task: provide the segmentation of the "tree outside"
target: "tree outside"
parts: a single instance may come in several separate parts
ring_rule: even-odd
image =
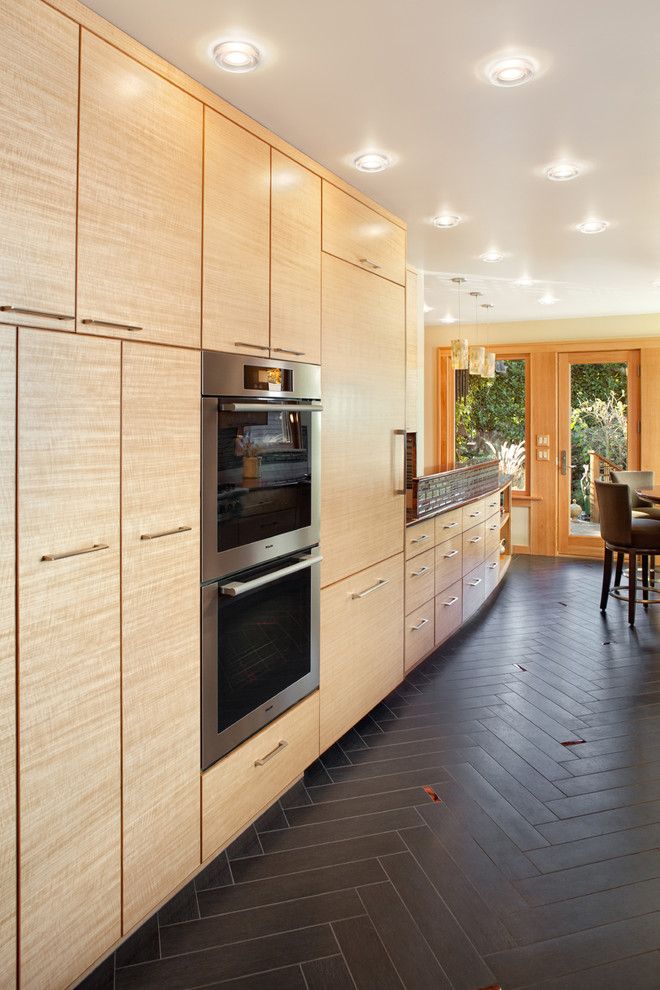
[[[604,364],[576,364],[571,367],[571,430],[572,501],[581,507],[583,518],[590,518],[590,496],[593,480],[590,473],[590,451],[595,452],[622,469],[627,468],[627,401],[628,385],[626,364],[613,362]]]

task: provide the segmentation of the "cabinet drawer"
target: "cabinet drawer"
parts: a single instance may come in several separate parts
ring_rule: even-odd
[[[409,559],[433,547],[435,543],[435,531],[434,520],[430,519],[409,527],[406,530],[405,545],[405,551],[406,559]]]
[[[462,519],[462,509],[460,508],[441,514],[435,518],[435,541],[436,545],[440,544],[451,536],[461,533],[463,528]]]
[[[478,609],[484,601],[486,596],[485,567],[484,563],[471,570],[468,575],[463,578],[463,620],[465,621],[471,617]]]
[[[464,531],[474,526],[478,523],[482,522],[486,519],[485,508],[486,503],[484,499],[470,503],[462,508],[462,525]]]
[[[434,550],[433,548],[407,562],[405,580],[405,611],[406,615],[434,596]]]
[[[458,533],[435,548],[435,595],[442,593],[448,587],[461,579],[462,575],[462,535]]]
[[[490,556],[495,550],[499,548],[500,540],[500,516],[499,512],[486,521],[485,526],[485,555]]]
[[[499,578],[499,560],[500,556],[499,547],[487,557],[485,565],[485,594],[487,598],[498,584]]]
[[[485,518],[488,520],[492,515],[499,514],[500,508],[500,494],[499,491],[486,497],[485,502]]]
[[[425,656],[433,650],[435,641],[434,636],[434,598],[430,600],[406,617],[405,632],[405,671],[409,670],[414,666]]]
[[[316,692],[285,713],[202,775],[202,860],[223,848],[231,838],[262,810],[319,756],[319,693]]]
[[[461,626],[463,617],[462,606],[462,581],[458,581],[435,598],[435,646],[439,645]]]
[[[405,284],[405,231],[395,224],[329,183],[323,182],[323,222],[322,246],[324,251],[399,284]]]
[[[478,525],[474,526],[463,533],[462,539],[463,543],[463,574],[467,573],[475,566],[483,561],[485,557],[485,522]]]

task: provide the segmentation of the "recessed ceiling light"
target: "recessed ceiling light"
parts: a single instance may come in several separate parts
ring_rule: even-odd
[[[536,61],[527,56],[517,56],[499,58],[488,65],[486,70],[487,76],[493,85],[505,87],[517,86],[527,82],[533,78],[539,68]]]
[[[603,232],[609,225],[608,221],[593,218],[585,221],[577,225],[577,229],[581,232],[587,234],[593,234]]]
[[[520,287],[529,287],[533,286],[534,282],[531,278],[523,276],[515,281],[514,284]]]
[[[456,318],[450,314],[446,314],[445,316],[441,318],[439,322],[443,324],[447,324],[448,325],[457,322]]]
[[[546,293],[538,299],[538,302],[543,305],[550,305],[554,304],[559,301],[555,296],[550,293]]]
[[[215,46],[213,50],[213,59],[219,67],[225,70],[237,73],[250,71],[256,68],[262,58],[259,49],[250,42],[238,41],[225,41]]]
[[[454,227],[461,223],[462,218],[457,215],[442,214],[433,218],[433,225],[439,228],[445,229]]]
[[[383,153],[373,152],[359,154],[354,160],[354,165],[358,170],[371,173],[383,171],[391,165],[391,161],[389,157]]]
[[[553,181],[567,181],[575,178],[579,175],[580,171],[579,167],[574,164],[566,162],[558,162],[546,168],[545,173],[546,177]]]
[[[497,263],[502,261],[504,257],[502,253],[496,250],[489,250],[484,253],[480,255],[480,260],[489,263]]]

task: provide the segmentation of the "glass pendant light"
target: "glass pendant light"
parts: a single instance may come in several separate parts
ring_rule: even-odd
[[[485,364],[485,348],[478,343],[479,337],[478,314],[478,298],[484,294],[476,290],[469,293],[475,299],[475,344],[469,347],[469,371],[470,375],[479,376],[483,376]]]
[[[496,355],[494,352],[486,350],[486,356],[483,377],[486,379],[494,380],[495,376],[496,359]],[[489,303],[480,304],[486,311],[488,315],[488,322],[486,325],[486,348],[488,344],[488,329],[490,321],[490,311],[493,307],[493,304]]]
[[[451,281],[458,286],[458,338],[451,341],[451,364],[454,371],[462,371],[468,369],[469,356],[468,349],[468,340],[461,337],[461,310],[460,306],[461,298],[461,286],[467,280],[463,277],[452,277]]]

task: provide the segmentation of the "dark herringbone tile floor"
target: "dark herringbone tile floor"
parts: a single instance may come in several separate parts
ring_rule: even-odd
[[[594,562],[518,557],[495,603],[439,651],[314,766],[299,784],[116,955],[115,990],[221,987],[225,990],[428,990],[478,990],[499,985],[505,990],[609,990],[623,985],[642,990],[660,985],[660,614],[639,614],[635,630],[627,628],[624,605],[613,601],[604,620],[598,610],[600,567]]]

